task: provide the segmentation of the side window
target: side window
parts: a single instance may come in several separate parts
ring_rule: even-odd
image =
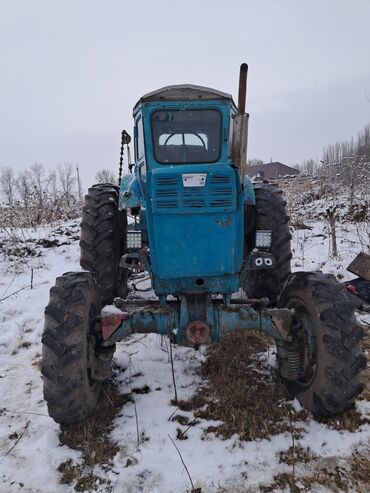
[[[137,129],[136,134],[136,164],[140,164],[140,168],[139,172],[142,183],[145,191],[146,183],[146,178],[147,170],[145,158],[144,136],[143,125],[143,121],[141,115],[136,122]]]
[[[136,157],[139,162],[144,156],[144,141],[143,122],[141,116],[137,121],[137,132],[136,153]]]

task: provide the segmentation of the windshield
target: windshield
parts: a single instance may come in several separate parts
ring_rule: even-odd
[[[153,143],[155,159],[160,163],[164,164],[197,163],[210,163],[219,160],[221,145],[221,115],[219,111],[215,110],[190,110],[186,110],[160,110],[153,113],[151,118]]]

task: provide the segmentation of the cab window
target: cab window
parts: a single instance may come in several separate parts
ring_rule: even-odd
[[[152,114],[151,121],[154,156],[157,162],[164,164],[209,163],[215,162],[219,159],[221,150],[221,139],[222,117],[219,111],[211,109],[199,109],[195,110],[186,109],[182,110],[160,110],[156,111]]]

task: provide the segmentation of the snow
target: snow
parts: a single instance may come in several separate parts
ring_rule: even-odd
[[[114,305],[107,305],[105,306],[104,306],[101,312],[102,316],[115,315],[123,315],[126,313],[124,312]]]
[[[179,456],[169,436],[176,442],[196,487],[201,487],[202,493],[221,491],[259,491],[259,485],[271,482],[276,474],[290,471],[291,467],[279,461],[279,452],[290,448],[292,440],[290,434],[284,433],[249,442],[240,441],[237,435],[225,441],[213,434],[205,434],[204,429],[217,423],[198,419],[199,423],[189,428],[186,440],[176,440],[178,422],[169,419],[173,413],[193,418],[192,413],[178,410],[172,403],[174,392],[167,342],[160,335],[135,335],[118,345],[115,355],[115,379],[122,393],[131,392],[133,388],[149,387],[149,393],[135,393],[135,403],[127,402],[115,418],[111,439],[118,442],[120,448],[109,470],[98,469],[99,475],[109,482],[95,485],[95,492],[135,492],[166,493],[191,491],[190,482]],[[44,308],[48,301],[49,291],[56,277],[67,271],[79,270],[78,222],[64,224],[19,232],[35,254],[20,259],[15,255],[2,256],[0,270],[0,299],[10,296],[0,302],[0,476],[0,492],[15,493],[74,492],[74,485],[60,484],[59,464],[71,458],[75,464],[82,463],[81,453],[59,443],[59,427],[48,415],[42,392],[42,382],[39,369]],[[330,259],[330,241],[326,223],[317,220],[309,222],[310,230],[297,230],[293,232],[294,270],[322,270],[333,273],[343,280],[353,277],[344,269],[361,249],[357,225],[343,224],[338,227],[338,244],[340,259]],[[370,438],[370,428],[368,424],[361,425],[356,432],[333,429],[312,419],[300,424],[303,430],[297,442],[303,447],[309,447],[314,454],[322,458],[349,458],[354,449],[366,446]],[[191,349],[173,346],[175,376],[179,399],[186,399],[192,395],[200,383],[198,369],[206,357],[206,348],[198,352]],[[357,404],[357,410],[364,416],[369,416],[370,403],[361,399]],[[274,366],[276,361],[270,350],[261,356],[266,368]],[[57,241],[62,246],[46,248],[36,242],[44,238]],[[107,313],[122,313],[119,309],[112,306],[106,308]],[[292,404],[296,412],[302,408],[296,399]],[[33,286],[30,290],[31,270],[33,268]],[[10,438],[16,431],[18,439]],[[315,491],[329,491],[318,487]],[[138,445],[137,425],[140,431]],[[299,470],[306,471],[300,464]]]

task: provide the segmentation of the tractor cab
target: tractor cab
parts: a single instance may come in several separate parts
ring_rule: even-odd
[[[134,108],[135,180],[125,177],[121,185],[120,205],[123,209],[128,207],[127,199],[133,199],[125,181],[130,179],[131,189],[136,187],[141,213],[140,227],[144,229],[148,242],[150,265],[154,289],[157,295],[178,295],[185,292],[200,293],[231,293],[239,289],[243,257],[243,214],[244,206],[239,167],[234,165],[231,144],[237,108],[231,96],[213,89],[188,84],[163,88],[142,97]]]
[[[232,125],[232,117],[236,112],[236,107],[230,95],[211,89],[198,86],[184,85],[166,87],[142,97],[134,108],[135,130],[135,156],[139,165],[143,161],[147,167],[152,169],[161,165],[207,164],[220,162],[225,163],[230,163],[231,159],[229,140],[230,129]]]

